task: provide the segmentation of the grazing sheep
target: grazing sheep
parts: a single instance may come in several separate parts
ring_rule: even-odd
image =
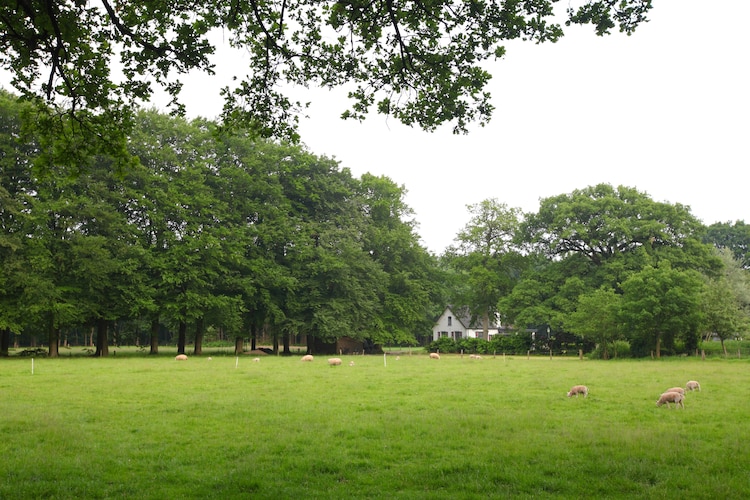
[[[301,359],[301,361],[305,362],[309,362],[313,361],[313,356],[309,354],[308,355],[304,355]]]
[[[674,388],[670,388],[663,392],[677,392],[684,395],[686,390],[681,387],[672,387]]]
[[[355,364],[356,363],[352,360],[351,362],[350,360],[349,366],[354,366]]]
[[[669,403],[671,402],[675,404],[676,407],[682,407],[684,410],[684,395],[678,392],[667,392],[662,394],[656,403],[656,406],[659,407],[666,404],[668,408],[670,407]]]
[[[701,391],[701,387],[699,383],[699,382],[693,380],[686,382],[686,389],[690,391],[692,391],[696,390]]]
[[[468,357],[471,359],[481,359],[483,358],[479,355],[472,354]]]
[[[260,360],[261,359],[257,357],[252,360],[254,362],[259,362]]]
[[[184,354],[180,354],[175,357],[175,360],[179,361],[183,361],[188,359],[188,357]]]
[[[577,398],[579,394],[583,394],[584,398],[587,397],[588,393],[588,389],[586,386],[582,385],[575,385],[577,386],[573,386],[567,394],[568,397],[572,397],[574,394]]]
[[[338,366],[342,364],[342,360],[339,358],[329,358],[328,360],[328,364],[331,366]]]
[[[437,353],[430,353],[429,357],[432,359],[440,359],[440,355]]]

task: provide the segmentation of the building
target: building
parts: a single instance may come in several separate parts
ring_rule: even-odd
[[[464,338],[485,338],[481,320],[472,323],[468,308],[464,307],[455,309],[458,313],[454,312],[452,307],[448,305],[433,327],[433,341],[443,337],[447,337],[456,340]],[[493,335],[505,334],[505,329],[501,324],[498,318],[491,318],[490,324],[488,330],[488,336],[487,340],[491,339]]]

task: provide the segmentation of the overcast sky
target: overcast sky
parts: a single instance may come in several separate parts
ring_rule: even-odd
[[[750,220],[748,205],[750,186],[750,56],[750,39],[745,25],[750,16],[750,0],[667,0],[656,2],[649,21],[629,37],[618,33],[600,39],[591,28],[570,29],[558,44],[536,45],[522,42],[509,44],[506,58],[493,63],[490,69],[494,77],[490,85],[496,111],[489,127],[474,127],[468,136],[454,136],[449,125],[433,133],[409,128],[378,114],[361,123],[338,119],[346,104],[345,91],[311,91],[300,99],[313,101],[308,117],[300,125],[302,141],[313,154],[335,158],[358,177],[366,172],[387,176],[407,190],[406,203],[414,210],[420,236],[429,250],[441,254],[470,218],[465,206],[490,198],[531,213],[537,211],[540,199],[601,183],[634,187],[649,194],[654,200],[687,205],[702,222]],[[233,54],[218,62],[216,77],[197,75],[188,78],[183,95],[189,115],[217,118],[222,106],[219,90],[242,65],[242,55]]]

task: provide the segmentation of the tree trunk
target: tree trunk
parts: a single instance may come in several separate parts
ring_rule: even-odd
[[[275,334],[273,336],[273,353],[276,355],[278,355],[279,351],[279,341],[278,336],[279,335]]]
[[[487,310],[485,310],[483,316],[483,339],[489,341],[489,334],[488,336],[489,328],[489,314]]]
[[[180,320],[179,325],[178,335],[177,354],[185,354],[186,336],[187,323],[183,320]]]
[[[659,335],[657,335],[656,342],[656,358],[659,359],[660,359],[660,354],[661,340],[661,336]]]
[[[158,355],[159,337],[159,331],[160,325],[158,316],[157,318],[152,319],[150,331],[150,355]]]
[[[196,321],[196,330],[194,342],[194,350],[193,355],[202,355],[202,344],[204,333],[204,325],[203,318],[198,318]]]
[[[96,326],[96,346],[95,357],[107,357],[109,353],[108,350],[108,325],[106,319],[97,319]]]
[[[239,355],[242,354],[243,350],[243,337],[239,336],[235,338],[235,355]]]
[[[251,336],[251,351],[255,351],[257,348],[257,327],[254,323],[250,326]]]
[[[0,356],[5,357],[9,357],[10,337],[10,328],[3,328],[0,332]]]
[[[283,355],[291,355],[290,344],[291,335],[289,334],[284,334],[283,337]]]
[[[724,353],[725,358],[729,357],[728,356],[728,354],[725,343],[724,342],[724,338],[722,337],[720,337],[721,346]]]
[[[49,318],[48,329],[48,357],[55,358],[59,356],[59,336],[60,332],[59,328],[55,327],[54,322],[54,318],[51,314]]]

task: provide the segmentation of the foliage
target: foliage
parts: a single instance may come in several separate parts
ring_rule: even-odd
[[[443,257],[445,264],[455,270],[458,279],[462,281],[464,286],[456,289],[449,303],[467,305],[473,322],[480,320],[486,333],[490,325],[499,312],[498,305],[499,300],[508,295],[517,283],[526,262],[514,242],[519,230],[521,213],[520,209],[511,208],[495,199],[489,199],[467,207],[471,217],[469,222],[459,233],[456,238],[458,245],[447,250]]]
[[[495,335],[489,340],[477,338],[464,338],[456,340],[448,337],[442,337],[430,343],[428,348],[431,352],[450,353],[483,354],[483,355],[500,354],[524,354],[528,353],[532,345],[532,341],[531,334],[527,332],[514,332],[506,335]]]
[[[617,340],[619,329],[620,296],[616,294],[614,290],[606,288],[601,288],[589,293],[581,294],[578,298],[577,308],[566,319],[565,325],[568,330],[585,338],[589,338],[601,347],[603,359],[609,359],[608,344],[612,343]]]
[[[750,269],[750,225],[741,220],[733,222],[718,222],[708,226],[704,239],[705,242],[710,243],[721,249],[725,248],[730,250],[734,256],[741,264],[744,269]]]
[[[487,123],[493,110],[486,87],[491,76],[485,68],[485,61],[505,55],[505,42],[518,39],[538,43],[559,40],[564,30],[555,20],[554,0],[535,0],[523,3],[486,1],[468,3],[445,0],[429,3],[303,2],[264,1],[167,4],[159,0],[140,2],[54,2],[35,0],[20,5],[8,4],[0,8],[0,66],[11,73],[13,86],[27,99],[38,104],[34,120],[50,140],[45,142],[48,164],[63,162],[77,167],[77,160],[99,151],[120,159],[125,153],[125,142],[138,102],[149,102],[157,85],[167,91],[175,112],[185,111],[179,97],[183,75],[198,72],[212,74],[220,38],[246,55],[247,73],[220,89],[225,100],[222,121],[227,127],[238,123],[262,136],[297,139],[296,123],[305,106],[286,94],[291,86],[345,87],[353,104],[341,116],[360,120],[371,110],[394,116],[406,124],[432,130],[444,122],[453,122],[454,132],[466,132],[469,122]],[[592,24],[600,36],[616,25],[629,35],[645,20],[652,2],[641,0],[589,0],[577,9],[569,8],[569,24]],[[73,135],[60,135],[62,123]]]
[[[108,340],[126,341],[128,332],[120,327],[136,322],[141,331],[151,327],[151,353],[157,354],[160,324],[177,329],[177,343],[181,353],[193,331],[194,352],[200,353],[205,333],[220,328],[230,339],[253,336],[263,328],[276,339],[300,335],[327,341],[345,335],[379,342],[414,342],[414,333],[427,328],[438,296],[434,260],[419,243],[403,199],[404,191],[387,178],[355,178],[331,159],[316,157],[300,147],[216,133],[216,124],[202,119],[188,121],[151,111],[138,113],[128,148],[138,164],[120,173],[112,168],[112,159],[103,154],[88,158],[87,175],[68,175],[64,169],[51,169],[41,176],[32,166],[35,142],[28,143],[17,133],[21,103],[8,94],[1,94],[0,145],[7,151],[0,177],[0,194],[6,202],[0,210],[0,267],[0,327],[4,332],[43,331],[53,357],[64,331],[96,327],[96,355],[106,356]]]
[[[642,271],[631,276],[622,284],[623,295],[620,311],[620,320],[636,356],[648,355],[650,351],[660,358],[662,347],[668,350],[673,350],[676,338],[682,340],[687,351],[697,348],[699,338],[698,331],[701,321],[700,301],[703,285],[699,275],[694,271],[682,271],[671,268],[668,263],[657,268],[647,267]]]
[[[628,358],[632,356],[631,346],[627,341],[621,340],[615,340],[610,343],[597,345],[587,356],[591,359],[619,359]]]

